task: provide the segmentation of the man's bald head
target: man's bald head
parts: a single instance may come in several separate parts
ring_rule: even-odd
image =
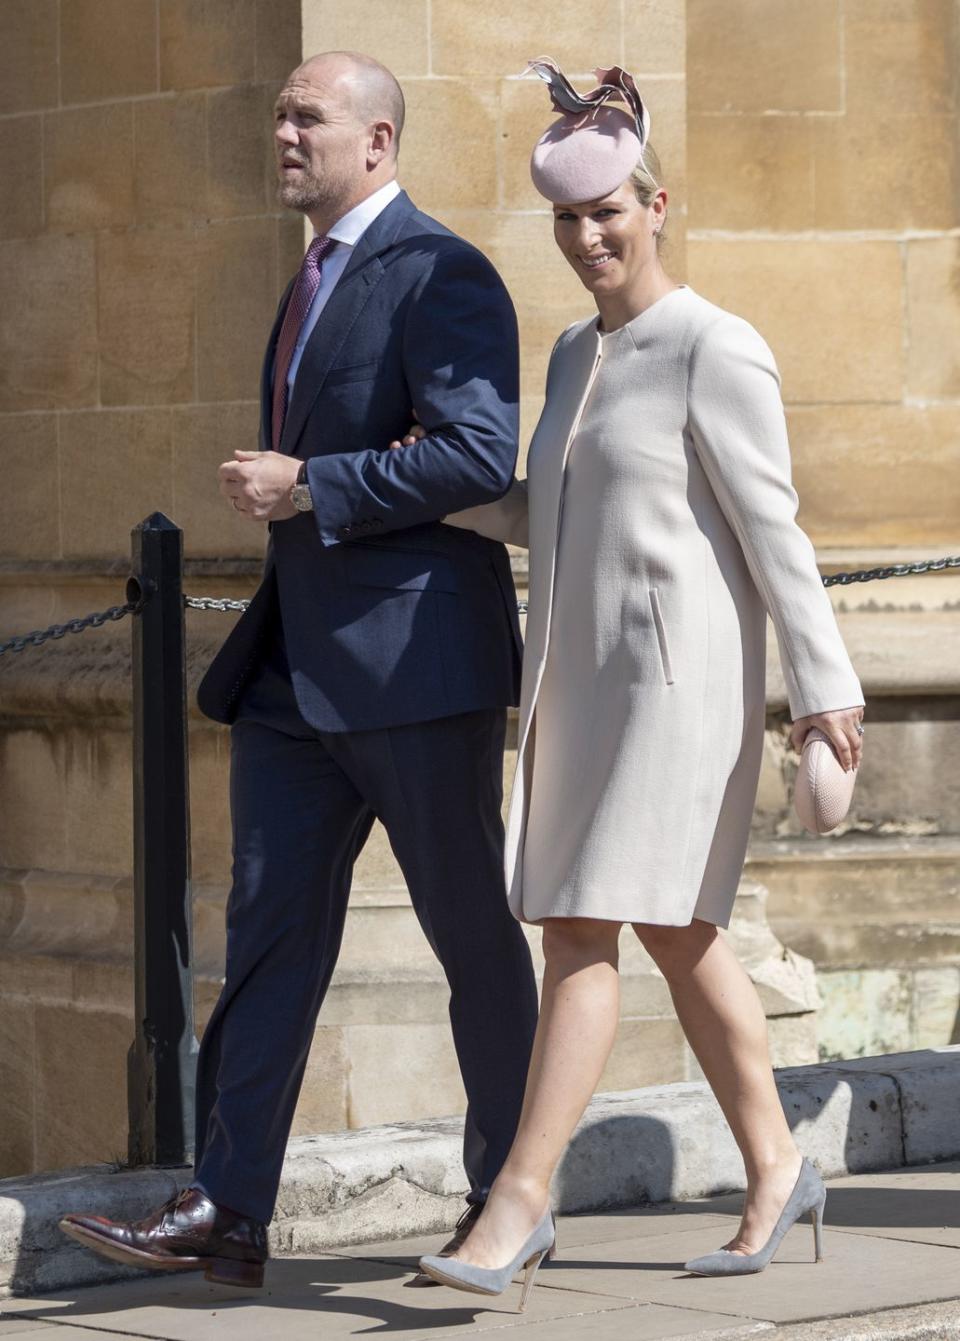
[[[348,96],[353,112],[361,124],[370,125],[387,120],[393,127],[392,156],[396,156],[405,119],[405,100],[399,82],[386,66],[365,54],[351,51],[332,51],[316,55],[303,62],[296,73],[311,81],[315,79],[336,88]]]
[[[404,98],[397,80],[381,63],[359,52],[331,51],[310,58],[291,73],[276,99],[274,135],[278,174],[278,198],[283,205],[305,212],[321,233],[353,207],[396,177],[398,140],[404,121]]]

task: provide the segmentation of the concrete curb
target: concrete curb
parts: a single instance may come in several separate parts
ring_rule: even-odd
[[[270,1238],[276,1255],[318,1253],[335,1247],[444,1231],[454,1225],[466,1189],[461,1160],[462,1120],[451,1118],[320,1135],[291,1141]],[[960,1157],[960,1046],[910,1053],[787,1069],[776,1073],[781,1099],[800,1146],[827,1178]],[[706,1196],[743,1188],[743,1168],[738,1151],[706,1083],[680,1083],[596,1097],[579,1127],[555,1182],[555,1200],[561,1213],[581,1212]],[[0,1181],[0,1294],[30,1294],[132,1276],[136,1273],[102,1260],[67,1240],[56,1227],[59,1216],[72,1210],[135,1219],[173,1194],[189,1177],[189,1169],[116,1171],[99,1167]]]
[[[743,1327],[702,1332],[685,1336],[681,1341],[955,1341],[960,1334],[960,1299],[957,1299],[842,1318],[824,1319],[783,1324],[756,1322]]]

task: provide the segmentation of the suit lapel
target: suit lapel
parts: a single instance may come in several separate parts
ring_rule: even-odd
[[[325,306],[304,349],[284,424],[280,447],[281,452],[293,454],[315,400],[329,371],[384,271],[378,256],[391,246],[414,207],[405,193],[401,192],[370,225],[356,246],[344,271]],[[275,329],[274,342],[279,332],[279,324]]]

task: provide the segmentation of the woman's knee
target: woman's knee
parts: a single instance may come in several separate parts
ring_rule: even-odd
[[[668,980],[673,976],[684,974],[694,967],[717,939],[718,931],[714,925],[695,919],[690,924],[683,926],[673,926],[637,923],[633,925],[633,929],[641,943]]]
[[[606,961],[616,964],[619,934],[622,924],[597,919],[579,918],[548,918],[543,923],[543,953],[548,964],[570,966]]]

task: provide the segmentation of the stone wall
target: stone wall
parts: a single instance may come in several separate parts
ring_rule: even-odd
[[[712,299],[748,317],[769,339],[781,367],[803,522],[817,545],[865,548],[920,545],[937,547],[957,540],[960,499],[960,133],[957,99],[960,62],[959,11],[954,0],[805,0],[687,0],[690,283]]]

